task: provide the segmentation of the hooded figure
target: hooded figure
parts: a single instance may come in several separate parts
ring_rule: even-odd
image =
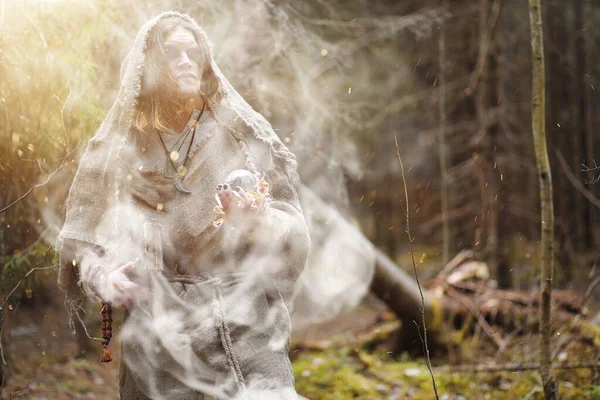
[[[306,262],[310,241],[296,190],[298,180],[295,157],[278,138],[268,122],[242,99],[220,72],[204,32],[188,15],[168,11],[148,21],[140,30],[122,67],[122,84],[114,105],[86,148],[69,194],[65,223],[59,237],[61,260],[57,284],[66,291],[68,304],[74,312],[87,292],[103,299],[103,343],[106,349],[112,333],[110,306],[126,305],[125,320],[120,330],[122,347],[120,391],[123,400],[160,399],[295,399],[294,381],[288,354],[291,325],[286,303]],[[227,176],[251,176],[245,188],[229,183]]]

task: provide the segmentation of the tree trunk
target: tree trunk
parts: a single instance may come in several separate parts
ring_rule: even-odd
[[[371,291],[389,307],[402,322],[400,345],[402,350],[416,347],[420,350],[421,343],[418,335],[418,331],[413,321],[419,324],[422,318],[421,312],[422,306],[420,293],[415,279],[392,261],[381,251],[376,248],[376,270],[371,286]],[[436,338],[439,334],[444,315],[443,306],[438,299],[424,290],[425,310],[428,338],[432,342],[437,342]]]
[[[579,157],[574,167],[577,168],[579,179],[583,181],[580,164],[588,162],[588,153],[592,147],[587,148],[587,138],[589,134],[586,125],[587,90],[585,82],[586,76],[586,52],[585,27],[584,18],[586,5],[584,0],[576,0],[574,3],[574,11],[576,24],[575,35],[575,43],[577,66],[575,73],[576,90],[578,95],[577,100],[577,113],[575,117],[579,122],[579,129],[575,137],[579,152]],[[591,249],[594,244],[592,230],[593,225],[590,220],[590,209],[592,208],[589,202],[582,194],[577,191],[578,199],[581,204],[581,218],[578,222],[582,229],[582,236],[579,242],[581,250]],[[585,186],[589,190],[589,184]]]
[[[586,74],[583,86],[584,90],[584,107],[581,108],[584,115],[584,122],[583,147],[586,151],[585,156],[585,164],[589,165],[594,158],[594,134],[596,130],[594,124],[594,103],[592,99],[596,96],[591,84],[592,79],[587,74],[593,69],[592,55],[595,51],[594,42],[586,35],[582,35],[583,45],[583,68]],[[590,248],[596,243],[594,228],[598,210],[594,207],[587,206],[587,218],[584,222],[588,227],[587,232],[588,238],[587,238]],[[591,0],[584,0],[583,6],[583,15],[588,17],[583,20],[583,30],[592,25],[591,19],[589,16],[593,10]],[[591,185],[587,184],[588,189],[591,189]]]
[[[475,108],[480,128],[485,133],[482,137],[480,146],[483,157],[484,190],[482,200],[484,204],[486,227],[486,235],[485,256],[501,287],[506,288],[513,286],[509,266],[506,260],[506,236],[502,230],[503,226],[501,216],[504,191],[498,167],[497,154],[503,151],[502,137],[499,133],[500,128],[498,118],[494,116],[494,110],[498,108],[498,65],[494,54],[496,49],[495,38],[496,23],[500,10],[499,3],[493,4],[492,0],[480,0],[479,17],[479,59],[476,73],[480,74],[479,84],[476,89]]]
[[[442,264],[445,265],[449,262],[450,244],[450,230],[448,212],[447,153],[445,137],[446,133],[446,42],[446,23],[445,18],[448,11],[448,0],[442,0],[442,10],[443,17],[440,28],[439,47],[439,84],[438,88],[439,94],[439,109],[438,152],[440,168],[441,182],[441,207],[443,230],[443,235],[442,239],[443,243],[442,260]]]
[[[545,79],[543,33],[541,11],[541,0],[529,0],[530,33],[531,37],[532,59],[532,127],[538,173],[540,185],[541,215],[541,227],[542,233],[541,244],[540,331],[541,335],[540,344],[540,371],[546,400],[558,398],[557,387],[552,371],[551,332],[551,302],[553,271],[553,243],[554,221],[552,197],[552,180],[546,145],[545,114]]]
[[[570,7],[570,3],[566,5],[558,1],[548,1],[543,9],[547,15],[547,35],[543,35],[548,47],[546,56],[549,64],[545,68],[549,76],[558,77],[548,87],[547,97],[549,105],[546,133],[550,149],[560,149],[568,163],[572,165],[574,148],[571,138],[574,134],[572,121],[571,90],[573,77],[569,67],[571,63],[566,62],[567,56],[571,53],[569,39],[571,35],[570,25],[566,22],[572,15]],[[576,200],[576,193],[561,168],[557,156],[553,153],[548,155],[552,159],[551,166],[554,172],[553,186],[554,192],[562,194],[555,199],[554,207],[555,213],[555,229],[556,257],[561,273],[557,282],[566,282],[570,279],[573,249],[573,245],[576,237],[574,226],[578,223],[574,215]]]
[[[2,345],[2,353],[0,356],[0,395],[2,392],[2,390],[6,384],[9,376],[10,362],[10,354],[8,353],[9,343],[9,335],[10,325],[8,319],[10,318],[6,309],[0,309],[0,342]],[[0,297],[0,304],[4,299]]]

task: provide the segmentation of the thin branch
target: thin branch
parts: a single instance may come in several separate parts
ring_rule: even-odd
[[[13,288],[6,297],[4,301],[0,307],[0,354],[3,364],[8,365],[4,357],[4,353],[1,339],[2,337],[3,324],[5,319],[4,313],[6,304],[10,298],[19,287],[25,279],[35,271],[42,270],[53,269],[53,266],[41,267],[36,266],[43,262],[49,253],[54,247],[55,243],[52,243],[46,251],[44,255],[36,265],[25,274]]]
[[[21,284],[29,275],[35,271],[39,270],[43,270],[52,269],[54,266],[40,267],[35,266],[26,273],[19,281],[16,285],[9,293],[0,307],[0,314],[4,309],[7,302],[12,295],[18,288]],[[53,242],[47,249],[44,255],[41,260],[37,264],[37,265],[41,264],[54,246]],[[3,321],[3,317],[0,317],[0,326]]]
[[[570,170],[560,150],[556,149],[556,154],[560,164],[568,179],[579,192],[593,205],[598,208],[600,208],[600,200],[596,197],[576,178]]]
[[[61,103],[62,107],[60,114],[61,120],[61,126],[64,138],[64,155],[59,160],[58,165],[54,171],[47,178],[43,183],[36,184],[31,187],[21,196],[4,208],[0,209],[0,214],[16,204],[22,200],[26,197],[35,189],[46,185],[62,167],[67,158],[80,147],[81,142],[80,141],[73,150],[69,151],[68,148],[68,141],[66,127],[64,120],[64,112],[67,105],[70,99],[72,91],[69,86],[69,93],[66,100],[64,102],[56,95],[53,96]],[[44,172],[40,164],[38,159],[38,166],[42,172]]]
[[[583,309],[585,305],[586,305],[595,289],[600,283],[600,276],[598,276],[590,284],[585,292],[583,301],[582,302],[582,309]]]
[[[594,160],[591,161],[594,163],[594,167],[591,168],[584,164],[582,164],[582,172],[592,172],[592,179],[588,181],[586,178],[585,183],[586,184],[590,184],[597,183],[600,179],[600,173],[597,176],[596,173],[600,172],[600,166],[598,166]]]
[[[428,344],[426,320],[425,319],[425,299],[421,284],[418,276],[416,262],[414,258],[413,240],[410,231],[409,201],[408,196],[407,185],[403,163],[400,155],[396,132],[394,130],[394,137],[397,155],[401,169],[401,173],[405,195],[405,206],[402,207],[406,217],[406,232],[408,236],[412,263],[417,284],[421,298],[421,311],[423,331],[423,337],[421,337],[421,333],[418,324],[414,321],[423,344],[426,358],[426,364],[432,379],[433,387],[436,399],[439,400],[439,394],[438,396],[437,386],[432,368],[429,348]]]
[[[457,254],[453,259],[443,266],[442,270],[438,273],[437,278],[443,280],[445,280],[450,273],[467,259],[473,258],[474,254],[472,250],[463,250]]]
[[[504,343],[503,344],[498,350],[495,357],[497,361],[498,360],[500,356],[504,354],[508,348],[508,346],[515,337],[516,337],[523,332],[524,328],[522,327],[518,327],[512,331],[508,336],[508,337],[504,339]]]
[[[64,156],[59,159],[58,165],[54,171],[48,175],[47,179],[43,183],[36,184],[31,187],[21,196],[8,205],[1,209],[0,210],[0,214],[4,212],[22,200],[26,197],[35,189],[47,185],[60,169],[67,165],[63,165],[66,160],[75,152],[76,152],[81,144],[80,141],[75,148],[70,151],[69,152],[65,144],[65,152]],[[61,115],[61,121],[63,122],[63,131],[66,136],[66,132],[64,126],[64,120]],[[38,167],[42,168],[38,162]],[[64,111],[64,106],[61,113]]]
[[[0,210],[0,214],[4,212],[22,200],[26,197],[35,189],[47,185],[50,181],[63,166],[64,161],[72,152],[65,157],[61,158],[58,168],[51,173],[44,182],[31,186],[25,193],[11,203]]]
[[[485,319],[479,309],[478,309],[464,296],[463,296],[449,285],[446,288],[446,290],[451,297],[457,300],[465,306],[469,311],[477,320],[478,324],[480,325],[487,336],[497,345],[498,349],[502,348],[506,345],[504,340],[495,333],[489,324]]]
[[[70,99],[72,92],[71,87],[69,87],[69,93],[66,100],[63,102],[55,93],[54,97],[61,103],[62,107],[60,114],[62,131],[63,133],[65,144],[64,142],[65,152],[68,152],[68,140],[65,122],[64,121],[64,113],[66,106],[68,103]]]
[[[101,341],[103,339],[102,338],[91,336],[89,332],[85,323],[79,314],[79,312],[75,311],[75,315],[76,315],[88,339]],[[86,311],[84,310],[83,310],[84,312]]]
[[[589,167],[584,163],[582,164],[583,170],[581,171],[586,172],[594,172],[600,170],[600,166],[598,166],[595,160],[592,160],[593,164],[594,162],[594,167],[591,168]]]
[[[540,386],[535,386],[524,396],[522,400],[528,400],[536,393],[542,390],[542,387]]]
[[[440,371],[451,367],[452,372],[464,373],[483,372],[512,372],[532,370],[537,370],[541,367],[539,363],[507,363],[509,364],[477,365],[456,366],[436,367],[435,370]],[[600,362],[583,362],[579,363],[552,364],[552,369],[592,369],[600,367]]]

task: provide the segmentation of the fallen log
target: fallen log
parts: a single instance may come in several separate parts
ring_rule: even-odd
[[[448,306],[430,292],[423,289],[424,307],[416,280],[396,264],[380,250],[376,248],[376,265],[374,277],[371,286],[371,291],[386,304],[402,323],[399,341],[399,350],[411,349],[420,344],[419,333],[417,327],[421,325],[423,311],[425,313],[426,327],[429,340],[435,344],[439,342],[439,337],[444,320],[445,310]]]
[[[465,322],[476,321],[488,335],[495,337],[494,329],[501,328],[505,331],[537,331],[539,324],[537,317],[538,300],[536,293],[497,289],[489,279],[489,272],[484,262],[471,260],[474,254],[468,250],[458,253],[423,289],[423,300],[414,276],[393,262],[385,253],[378,249],[349,221],[306,186],[301,186],[299,194],[314,245],[314,259],[310,257],[298,297],[296,314],[303,310],[308,322],[314,323],[327,320],[339,313],[342,309],[355,306],[368,290],[385,303],[400,321],[398,350],[421,351],[422,339],[419,335],[422,323],[422,312],[425,316],[427,333],[433,349],[445,340],[444,322],[448,322],[456,327],[463,327]],[[570,323],[576,315],[584,314],[583,300],[572,291],[557,291],[553,296],[554,306],[554,320],[562,324]],[[495,342],[500,348],[504,345],[500,335]],[[331,264],[339,268],[332,269]]]
[[[369,290],[387,305],[401,322],[400,335],[401,349],[421,349],[421,343],[417,326],[422,325],[422,309],[425,314],[428,339],[436,344],[444,319],[444,308],[448,308],[452,305],[442,305],[441,300],[428,291],[424,291],[424,307],[415,277],[407,273],[373,245],[362,233],[359,228],[347,220],[336,208],[325,202],[311,188],[301,184],[298,192],[313,244],[306,268],[300,279],[294,298],[295,314],[295,326],[302,326],[323,321],[332,317],[342,309],[355,306]],[[460,253],[461,257],[469,257],[472,253]],[[456,257],[451,263],[460,264]],[[340,268],[331,268],[336,263]]]

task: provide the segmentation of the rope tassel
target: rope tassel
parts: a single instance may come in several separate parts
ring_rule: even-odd
[[[112,354],[108,348],[108,346],[112,337],[112,307],[110,301],[102,301],[101,316],[102,314],[102,329],[103,337],[102,342],[103,346],[103,350],[100,362],[109,362],[113,360]]]

